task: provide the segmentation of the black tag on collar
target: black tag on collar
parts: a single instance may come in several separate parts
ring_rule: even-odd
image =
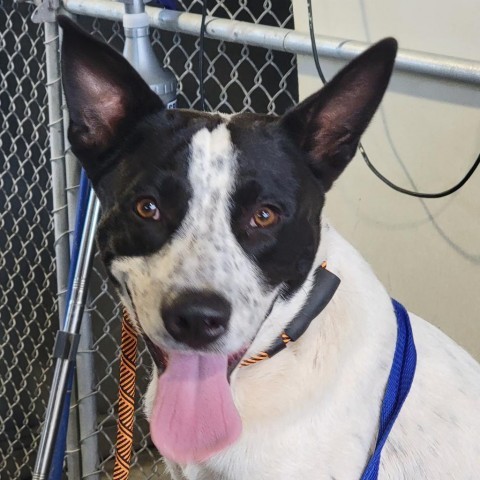
[[[330,301],[335,293],[340,283],[340,279],[336,275],[329,271],[323,266],[319,266],[314,274],[313,284],[306,301],[302,308],[288,325],[280,337],[275,338],[268,350],[263,353],[264,357],[257,359],[254,357],[245,360],[240,363],[241,366],[247,366],[261,360],[270,358],[285,348],[290,341],[296,341],[307,329],[315,317],[317,317]]]
[[[307,329],[313,319],[317,317],[330,301],[337,289],[340,283],[340,279],[333,273],[322,267],[318,267],[314,274],[313,285],[309,293],[307,300],[302,308],[286,328],[285,332],[290,338],[293,341],[297,340]]]

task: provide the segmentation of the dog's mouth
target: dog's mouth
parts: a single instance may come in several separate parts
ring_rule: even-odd
[[[153,342],[152,342],[148,336],[144,335],[143,336],[144,341],[150,353],[160,375],[164,372],[167,366],[168,362],[168,353],[164,350],[163,350]],[[248,344],[243,347],[237,351],[233,353],[228,355],[227,370],[227,380],[230,381],[231,375],[242,359],[249,348]]]
[[[153,443],[164,456],[170,460],[181,464],[202,462],[234,443],[240,435],[242,429],[241,420],[234,404],[229,382],[232,373],[249,347],[245,347],[230,355],[201,353],[196,351],[163,350],[156,345],[147,337],[143,337],[157,367],[159,375],[150,421],[150,430]]]

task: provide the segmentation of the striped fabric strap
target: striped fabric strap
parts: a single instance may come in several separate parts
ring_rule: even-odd
[[[125,307],[123,310],[123,317],[121,339],[121,353],[120,368],[118,414],[116,448],[113,480],[123,480],[128,479],[130,468],[130,464],[133,441],[133,431],[134,421],[135,399],[136,364],[137,346],[137,335],[133,327]]]

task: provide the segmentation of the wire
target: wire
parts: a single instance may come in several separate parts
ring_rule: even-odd
[[[474,163],[465,176],[454,186],[442,192],[436,193],[422,193],[408,190],[396,185],[379,172],[376,168],[370,161],[362,145],[359,143],[359,150],[367,165],[376,176],[391,188],[401,193],[412,196],[422,198],[441,198],[452,194],[464,186],[475,171],[480,163],[480,153]]]
[[[389,187],[403,194],[421,198],[440,198],[450,195],[463,187],[473,174],[479,165],[480,163],[480,154],[466,174],[456,185],[444,191],[436,193],[422,193],[406,189],[398,186],[384,176],[371,162],[363,146],[360,141],[358,148],[365,162],[372,172]],[[319,61],[319,57],[316,45],[313,21],[313,12],[311,0],[307,0],[309,29],[312,49],[315,64],[318,74],[323,84],[326,84],[327,82]]]
[[[202,13],[200,34],[199,41],[199,66],[198,64],[199,72],[199,80],[200,106],[202,111],[205,111],[205,100],[204,77],[204,67],[203,63],[204,57],[204,44],[206,29],[206,24],[207,8],[208,0],[203,0],[202,5]]]

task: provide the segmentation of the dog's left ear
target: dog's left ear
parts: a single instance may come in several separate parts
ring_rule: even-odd
[[[281,123],[300,148],[307,153],[313,171],[323,184],[325,191],[329,189],[355,154],[361,136],[377,109],[389,82],[397,49],[397,41],[392,38],[387,38],[374,45],[351,62],[342,70],[322,89],[305,100],[281,119]]]

